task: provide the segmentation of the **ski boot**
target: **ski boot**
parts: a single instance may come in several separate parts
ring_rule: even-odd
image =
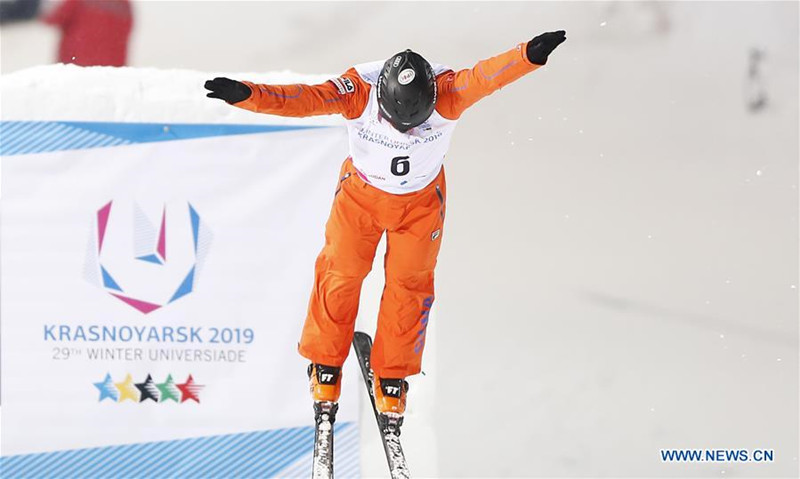
[[[338,401],[341,391],[341,368],[316,364],[309,364],[308,371],[310,391],[314,402],[314,409],[316,422],[326,421],[333,425],[338,407]]]
[[[400,428],[403,423],[403,417],[406,407],[406,399],[409,386],[407,382],[403,379],[381,378],[376,374],[373,373],[373,389],[375,400],[375,406],[379,416],[380,425],[384,432],[394,434],[400,436]]]

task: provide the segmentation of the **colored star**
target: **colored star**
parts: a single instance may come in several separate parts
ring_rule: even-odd
[[[160,393],[160,402],[163,402],[169,399],[179,403],[180,392],[174,383],[171,373],[164,383],[156,384],[157,387]]]
[[[139,402],[139,395],[138,391],[134,386],[132,378],[130,374],[127,374],[125,380],[120,383],[114,383],[120,394],[119,402],[123,402],[124,400],[129,399],[135,402]]]
[[[189,375],[185,383],[176,385],[181,392],[182,396],[181,403],[191,399],[198,403],[200,402],[198,394],[204,387],[203,385],[199,385],[195,384],[192,375]]]
[[[97,387],[100,392],[99,402],[103,401],[104,399],[108,398],[115,402],[119,400],[119,394],[117,390],[114,386],[113,382],[109,373],[107,373],[103,381],[97,383],[93,383],[95,387]]]
[[[151,375],[149,373],[144,383],[135,383],[136,388],[140,391],[140,402],[143,402],[148,399],[158,402],[159,398],[159,394],[158,389],[152,379]]]

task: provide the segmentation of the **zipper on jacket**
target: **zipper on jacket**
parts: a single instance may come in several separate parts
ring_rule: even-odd
[[[348,171],[345,175],[340,178],[340,181],[338,187],[335,192],[334,196],[338,195],[338,194],[341,190],[344,181],[348,179],[351,175],[352,174]]]
[[[436,193],[440,203],[440,216],[444,221],[444,199],[439,185],[437,184],[435,187]]]

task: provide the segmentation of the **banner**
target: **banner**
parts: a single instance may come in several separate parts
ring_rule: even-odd
[[[37,120],[34,110],[27,120],[2,121],[2,227],[0,234],[2,341],[2,465],[3,477],[295,477],[309,474],[313,444],[313,413],[305,371],[307,362],[296,350],[312,285],[314,261],[322,245],[324,228],[336,185],[338,169],[348,150],[344,126],[332,126],[330,120],[272,124],[259,117],[260,123],[187,123],[107,121],[107,113],[98,116],[104,121],[86,121],[86,112],[75,111],[76,120]],[[360,387],[356,381],[347,381],[336,425],[337,477],[359,476],[357,417]],[[355,378],[359,373],[350,359],[344,375]],[[83,78],[103,77],[98,72],[82,71]],[[127,77],[149,74],[127,68]],[[118,93],[120,105],[128,101],[124,89]],[[209,101],[199,94],[197,104]],[[36,87],[46,91],[47,81]]]

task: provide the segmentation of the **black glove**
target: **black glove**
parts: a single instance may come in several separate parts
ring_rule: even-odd
[[[206,81],[204,87],[211,92],[206,95],[208,97],[221,99],[231,104],[240,102],[249,98],[252,93],[250,87],[240,82],[222,77],[217,77],[212,80]]]
[[[559,31],[540,34],[527,43],[526,52],[528,58],[531,63],[542,65],[546,64],[548,56],[557,46],[566,40],[565,31],[560,29]]]

